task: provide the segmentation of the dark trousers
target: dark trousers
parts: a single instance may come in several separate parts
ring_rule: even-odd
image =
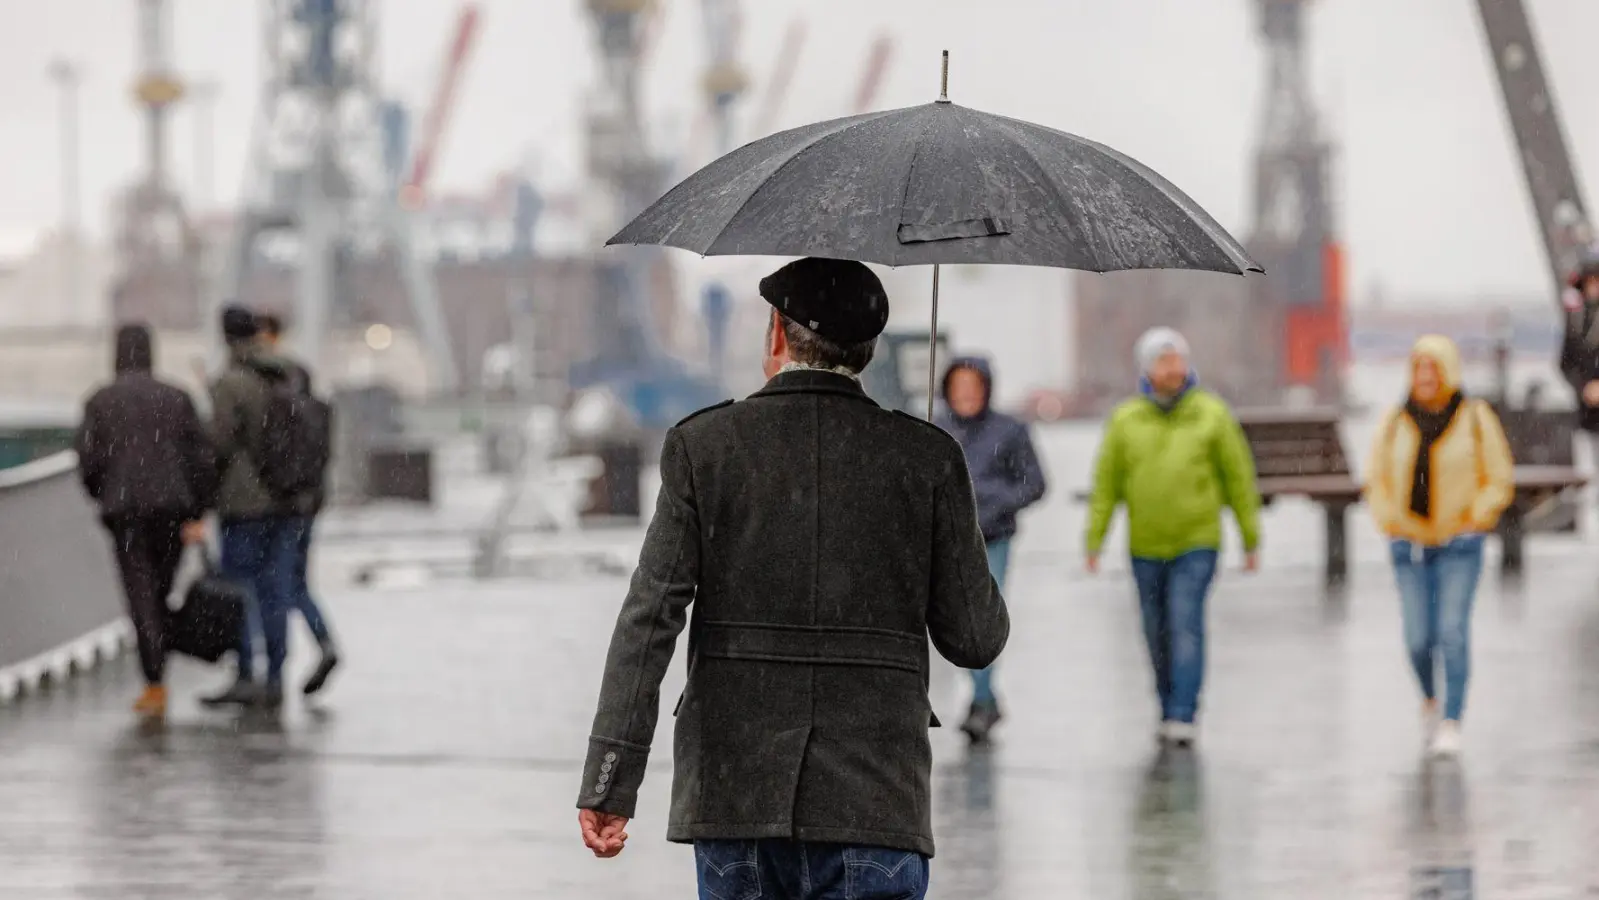
[[[928,890],[929,860],[915,852],[885,848],[805,842],[784,839],[704,840],[694,842],[700,900],[721,900],[725,898],[783,898],[787,900],[924,900]]]
[[[136,633],[137,647],[143,676],[149,685],[162,684],[166,651],[165,643],[169,610],[167,602],[182,555],[181,519],[161,517],[128,517],[108,521],[129,612]]]
[[[331,634],[325,618],[310,592],[308,584],[308,574],[309,554],[313,538],[313,518],[307,517],[300,519],[295,558],[293,564],[292,605],[300,611],[311,634],[325,648],[331,643]]]
[[[273,517],[260,519],[224,521],[221,527],[221,568],[223,577],[247,589],[252,597],[266,647],[268,683],[279,684],[287,652],[287,616],[293,605],[294,562],[302,529],[298,518]],[[252,680],[255,670],[254,647],[251,631],[250,616],[246,616],[241,630],[238,666],[241,679]]]

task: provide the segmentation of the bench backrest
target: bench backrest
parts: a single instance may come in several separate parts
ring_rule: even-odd
[[[1238,418],[1252,451],[1258,478],[1275,478],[1295,476],[1348,476],[1351,472],[1339,430],[1339,416],[1336,410],[1259,410],[1239,412]]]
[[[1571,411],[1518,409],[1520,410],[1496,410],[1503,426],[1516,465],[1560,466],[1574,466],[1575,416]]]

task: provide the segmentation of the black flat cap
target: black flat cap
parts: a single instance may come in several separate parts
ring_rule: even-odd
[[[840,346],[856,345],[877,337],[887,324],[889,313],[888,299],[880,279],[864,264],[856,261],[804,258],[786,265],[761,280],[759,290],[761,296],[784,315]]]

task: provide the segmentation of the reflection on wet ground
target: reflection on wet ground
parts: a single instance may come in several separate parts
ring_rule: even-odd
[[[1367,565],[1341,595],[1325,596],[1303,570],[1269,571],[1254,579],[1226,573],[1212,603],[1210,672],[1201,741],[1193,751],[1159,751],[1133,604],[1123,573],[1085,580],[1050,553],[1021,553],[1011,577],[1016,633],[997,674],[1009,715],[993,748],[969,752],[953,729],[935,731],[937,856],[933,866],[936,898],[1506,898],[1578,897],[1599,894],[1599,602],[1592,563],[1573,553],[1544,555],[1518,587],[1486,582],[1476,615],[1476,667],[1464,758],[1453,764],[1423,760],[1416,699],[1400,646],[1398,614],[1386,571]],[[63,898],[650,898],[694,896],[689,852],[663,842],[670,748],[664,725],[628,852],[611,863],[588,859],[577,842],[572,801],[601,658],[623,582],[618,580],[334,595],[328,602],[348,646],[349,663],[320,709],[294,701],[280,719],[218,717],[181,698],[166,728],[142,731],[128,721],[134,666],[87,678],[0,714],[0,898]],[[944,668],[934,674],[934,695],[946,722],[964,708],[964,677]],[[175,694],[188,699],[218,679],[198,666],[178,665]]]

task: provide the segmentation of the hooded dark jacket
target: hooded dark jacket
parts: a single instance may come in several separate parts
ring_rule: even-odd
[[[181,389],[158,380],[151,373],[153,357],[150,332],[142,326],[125,326],[118,331],[115,344],[115,380],[90,396],[75,441],[81,481],[107,520],[142,518],[196,519],[215,504],[218,487],[217,459],[191,398]]]
[[[1580,295],[1577,303],[1567,306],[1560,362],[1561,372],[1575,393],[1579,427],[1587,432],[1599,432],[1599,407],[1587,406],[1581,393],[1588,382],[1599,379],[1599,303],[1580,299]]]
[[[1016,516],[1020,511],[1040,500],[1046,494],[1046,480],[1027,427],[1023,422],[991,409],[993,385],[992,369],[986,360],[976,357],[962,357],[955,359],[946,371],[940,390],[947,405],[937,424],[957,439],[963,450],[975,489],[980,527],[985,541],[992,542],[1012,537],[1017,531]],[[958,369],[968,369],[980,375],[987,389],[984,406],[978,414],[969,418],[956,416],[947,407],[949,380]]]
[[[321,495],[307,494],[285,502],[274,498],[262,481],[254,452],[261,446],[261,428],[266,418],[269,396],[273,383],[285,379],[308,379],[308,373],[297,364],[262,350],[250,343],[240,342],[231,347],[228,367],[212,385],[212,417],[210,433],[220,459],[222,479],[217,505],[218,516],[225,521],[241,521],[288,516],[312,515],[320,507]]]

